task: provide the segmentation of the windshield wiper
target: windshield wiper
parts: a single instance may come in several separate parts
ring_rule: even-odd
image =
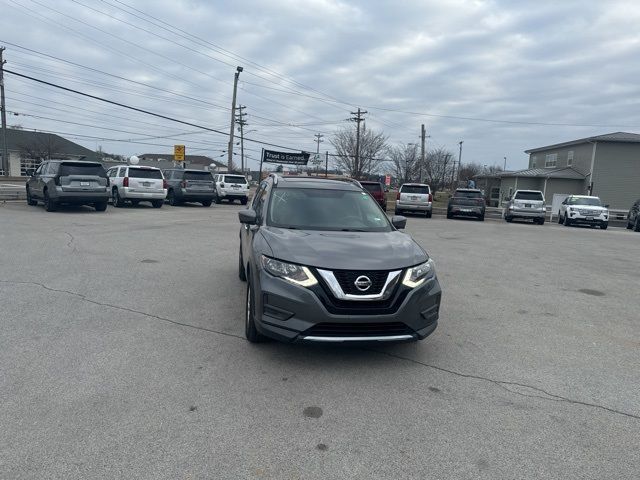
[[[343,228],[339,231],[352,232],[364,232],[367,230],[361,229],[347,228]]]

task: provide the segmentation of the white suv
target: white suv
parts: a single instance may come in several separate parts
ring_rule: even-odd
[[[152,204],[154,208],[161,208],[167,195],[167,184],[160,169],[153,167],[135,165],[123,165],[109,168],[107,175],[110,181],[111,197],[113,205],[117,207],[122,207],[126,201],[130,201],[135,207],[140,201],[148,201]]]
[[[587,224],[593,227],[598,226],[602,229],[607,229],[609,220],[609,214],[608,205],[603,205],[599,197],[575,195],[571,195],[564,200],[561,205],[558,214],[558,223],[562,223],[566,226],[574,224]]]
[[[218,205],[223,200],[227,200],[232,204],[237,198],[243,206],[247,204],[249,191],[250,186],[245,176],[238,174],[217,174],[215,177],[215,196],[214,200]]]

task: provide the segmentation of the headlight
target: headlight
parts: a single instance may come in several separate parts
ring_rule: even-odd
[[[305,287],[309,287],[318,283],[316,279],[307,267],[284,262],[271,258],[262,255],[262,266],[267,272],[274,276],[282,278],[294,284]]]
[[[403,279],[402,283],[406,286],[413,288],[417,287],[423,283],[429,278],[435,275],[435,265],[432,259],[430,259],[424,263],[408,269]]]

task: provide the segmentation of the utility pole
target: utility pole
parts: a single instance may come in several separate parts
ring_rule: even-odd
[[[241,172],[244,176],[245,169],[244,150],[244,142],[243,127],[248,123],[242,118],[248,114],[242,112],[247,107],[241,105],[236,109],[240,111],[238,112],[236,121],[238,124],[240,133],[241,159]]]
[[[315,139],[316,140],[313,141],[317,143],[317,147],[316,152],[317,158],[314,162],[315,167],[316,171],[316,177],[318,173],[318,165],[322,164],[320,159],[319,161],[319,151],[320,143],[324,142],[325,141],[321,139],[325,136],[323,135],[318,133],[314,135]]]
[[[423,123],[421,126],[421,157],[419,167],[419,173],[418,182],[422,184],[422,167],[425,161],[425,147],[426,131],[425,126]]]
[[[9,166],[8,147],[6,137],[6,132],[7,128],[6,123],[6,113],[3,68],[5,61],[3,58],[3,53],[6,47],[0,47],[0,108],[1,118],[2,140],[2,169],[5,176],[9,176]]]
[[[503,171],[506,171],[507,158],[505,155],[504,160],[504,166]]]
[[[328,176],[328,167],[329,153],[330,152],[326,151],[325,164],[325,178],[329,177]]]
[[[459,150],[458,167],[456,179],[457,182],[459,182],[459,176],[461,168],[461,163],[462,147],[463,141],[460,141],[459,144]]]
[[[359,107],[357,111],[350,114],[355,116],[355,118],[350,118],[357,123],[356,144],[356,150],[355,155],[353,172],[358,176],[360,172],[359,173],[360,160],[359,156],[360,140],[360,123],[364,121],[364,117],[363,119],[362,116],[369,112],[361,110]]]
[[[237,91],[237,87],[239,76],[239,74],[243,71],[243,67],[237,66],[236,72],[234,78],[234,83],[232,99],[231,116],[230,132],[229,136],[228,151],[228,171],[231,172],[232,170],[233,156],[233,145],[234,139],[236,102]]]

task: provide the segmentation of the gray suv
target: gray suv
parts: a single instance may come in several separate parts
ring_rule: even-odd
[[[410,236],[399,231],[406,225],[406,218],[396,215],[390,220],[374,199],[356,183],[316,178],[279,177],[273,174],[260,184],[249,209],[240,211],[239,278],[247,281],[245,309],[245,335],[250,342],[257,342],[268,336],[286,342],[370,342],[407,341],[423,339],[434,331],[438,321],[441,291],[433,262],[428,255]]]
[[[109,182],[104,168],[100,163],[92,162],[65,160],[46,160],[38,167],[26,184],[27,203],[33,206],[37,205],[38,201],[42,201],[47,212],[55,211],[60,204],[87,205],[91,205],[98,211],[105,211],[110,194],[108,186]]]
[[[163,171],[165,179],[167,183],[167,200],[171,206],[176,206],[186,202],[196,202],[200,203],[205,207],[210,207],[215,197],[215,187],[213,175],[209,171],[190,169],[179,169],[168,169]]]

